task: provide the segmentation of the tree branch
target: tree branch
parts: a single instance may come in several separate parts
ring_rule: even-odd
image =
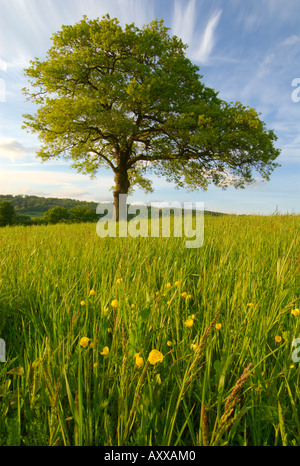
[[[116,169],[116,167],[114,165],[105,155],[98,151],[94,149],[90,149],[89,152],[93,152],[94,153],[99,157],[100,157],[105,160],[115,173]]]

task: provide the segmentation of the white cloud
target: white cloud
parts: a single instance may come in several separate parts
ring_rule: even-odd
[[[199,39],[199,35],[195,33],[196,17],[196,0],[190,0],[185,8],[178,1],[175,3],[172,22],[172,33],[181,38],[185,44],[189,45],[188,55],[194,60],[200,62],[207,62],[211,54],[216,41],[215,32],[222,13],[221,9],[217,10],[212,14],[205,27],[200,40]]]
[[[152,7],[147,2],[147,8],[144,1],[136,0],[117,0],[117,16],[121,23],[125,24],[131,24],[133,21],[139,28],[145,24],[154,19],[154,12]]]
[[[6,71],[7,69],[7,62],[0,57],[0,71]]]
[[[190,1],[185,9],[181,6],[183,5],[177,1],[175,3],[173,15],[172,28],[173,34],[181,38],[184,43],[190,45],[193,39],[193,35],[195,23],[195,0],[190,0]]]
[[[15,159],[22,159],[29,156],[33,156],[36,150],[36,147],[26,147],[21,143],[15,139],[11,138],[2,138],[0,141],[0,158],[9,158],[13,163]]]
[[[78,198],[90,195],[90,192],[87,191],[83,189],[79,189],[69,190],[69,187],[64,187],[63,189],[56,191],[52,194],[53,197],[64,198]]]
[[[222,10],[217,10],[212,16],[208,22],[202,37],[201,42],[197,50],[198,51],[193,52],[193,58],[200,62],[206,62],[209,58],[215,44],[216,39],[215,36],[215,31],[221,16]]]
[[[29,192],[35,195],[42,192],[47,192],[47,196],[58,197],[80,198],[93,200],[97,197],[107,195],[113,183],[113,176],[107,176],[100,174],[97,179],[91,180],[85,175],[76,173],[70,169],[53,170],[53,168],[35,169],[23,169],[17,167],[13,169],[5,168],[0,170],[0,179],[1,193],[14,194],[14,195],[22,193],[25,194]]]
[[[300,41],[300,37],[296,35],[294,35],[287,37],[282,43],[282,45],[287,46],[291,46],[295,44]]]

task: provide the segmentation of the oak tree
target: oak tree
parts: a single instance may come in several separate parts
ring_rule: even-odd
[[[101,167],[110,168],[114,174],[114,202],[118,218],[119,203],[119,193],[126,194],[136,186],[148,191],[153,190],[148,174],[154,174],[189,190],[206,189],[208,185],[244,187],[258,175],[267,180],[274,169],[278,165],[275,161],[281,151],[273,145],[277,138],[273,131],[268,129],[256,111],[237,102],[226,102],[218,97],[218,93],[203,84],[199,68],[186,57],[187,46],[176,36],[170,35],[162,20],[156,20],[140,28],[131,23],[122,28],[117,19],[106,17],[90,20],[85,16],[76,25],[64,26],[52,36],[52,44],[44,60],[34,59],[25,71],[29,79],[30,89],[23,89],[29,100],[37,104],[37,113],[24,115],[24,128],[39,135],[41,146],[37,154],[43,161],[60,156],[72,161],[72,167],[93,177]]]

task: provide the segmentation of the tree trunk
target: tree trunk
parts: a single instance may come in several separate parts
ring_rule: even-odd
[[[115,173],[115,179],[114,177],[115,185],[115,191],[113,192],[114,200],[114,217],[117,222],[119,222],[120,218],[120,199],[119,195],[122,194],[127,195],[130,186],[130,182],[129,182],[127,170],[126,168],[118,167],[117,171]]]

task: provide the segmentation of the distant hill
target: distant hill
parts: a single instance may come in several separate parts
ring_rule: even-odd
[[[83,201],[65,198],[59,198],[43,197],[32,195],[0,195],[0,202],[5,200],[10,202],[14,207],[16,213],[20,215],[26,215],[32,218],[41,218],[45,212],[52,208],[57,206],[66,208],[68,211],[73,208],[80,205],[87,207],[95,211],[99,203],[93,202]],[[205,215],[214,215],[212,216],[227,215],[219,212],[205,211]],[[103,207],[111,206],[111,203],[103,203]],[[150,208],[148,208],[148,216],[150,212]]]

